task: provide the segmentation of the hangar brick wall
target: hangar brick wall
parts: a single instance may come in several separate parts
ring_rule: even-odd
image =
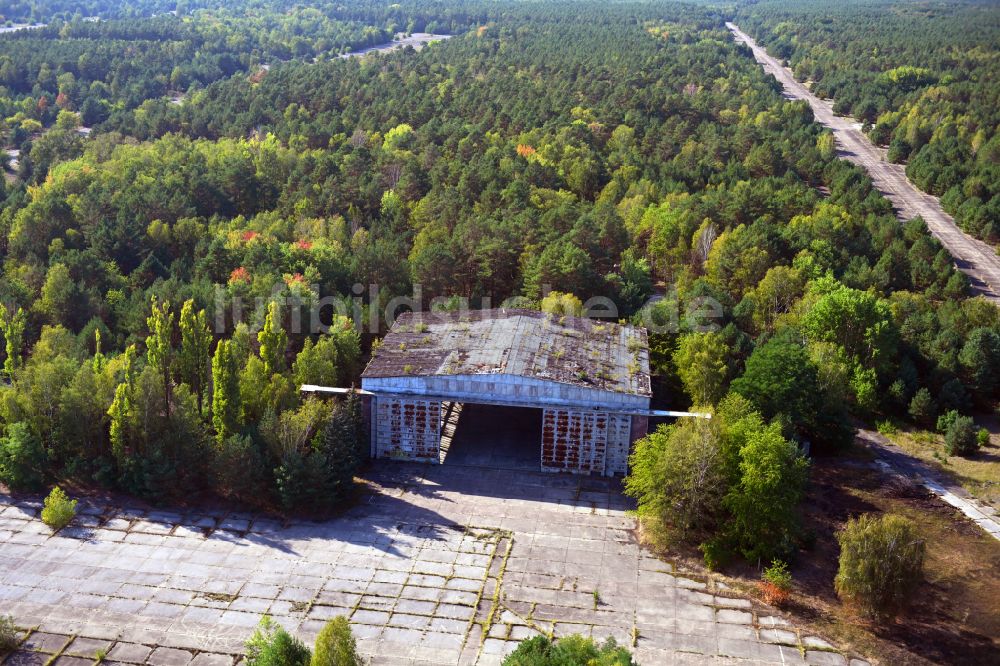
[[[374,401],[376,431],[375,444],[375,457],[426,462],[438,462],[441,430],[441,402],[425,400],[378,397]]]
[[[608,438],[606,463],[603,472],[606,476],[620,475],[624,476],[628,470],[628,459],[633,442],[632,431],[633,419],[644,417],[635,417],[619,414],[610,414],[608,421]]]
[[[596,472],[603,475],[606,455],[608,415],[604,412],[588,412],[560,409],[544,409],[543,416],[541,467],[545,471],[560,471],[578,473],[587,473]]]
[[[626,474],[632,439],[632,417],[628,415],[600,412],[559,409],[544,409],[543,414],[541,468],[545,471],[600,474],[609,476]]]

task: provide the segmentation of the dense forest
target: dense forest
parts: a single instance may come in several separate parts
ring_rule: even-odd
[[[282,14],[271,11],[235,13],[225,8],[199,11],[194,17],[183,18],[167,15],[144,19],[84,20],[77,15],[65,22],[56,19],[45,27],[7,33],[0,56],[0,113],[7,120],[9,145],[21,149],[31,146],[34,136],[47,127],[67,128],[58,124],[59,111],[68,110],[78,113],[78,122],[89,128],[134,111],[146,100],[166,98],[178,102],[201,87],[239,72],[258,72],[271,62],[332,57],[344,52],[389,41],[394,32],[359,22],[331,17],[314,8],[302,8]],[[22,176],[43,177],[49,162],[74,150],[74,133],[58,133],[40,138],[47,146],[46,156],[33,171],[31,159],[23,162]]]
[[[735,20],[775,55],[787,60],[799,80],[808,81],[819,96],[833,99],[835,112],[852,116],[864,123],[872,140],[888,148],[889,160],[906,164],[906,173],[918,187],[938,197],[963,229],[995,245],[1000,241],[1000,53],[997,49],[997,35],[1000,30],[1000,6],[988,0],[964,0],[957,2],[890,0],[864,0],[857,2],[786,0],[763,0],[741,4]]]
[[[112,17],[95,23],[70,16],[67,3],[31,3],[8,16],[50,22],[49,28],[0,36],[5,145],[21,148],[19,169],[0,191],[0,303],[5,383],[0,389],[0,480],[20,488],[54,476],[164,499],[202,489],[286,509],[339,501],[360,456],[358,404],[303,400],[296,387],[303,383],[351,386],[384,328],[358,330],[343,313],[376,311],[419,286],[424,299],[539,305],[547,290],[613,299],[620,318],[651,326],[658,399],[673,406],[725,404],[744,432],[767,431],[753,446],[780,449],[786,472],[801,477],[801,461],[787,450],[788,442],[834,451],[850,440],[849,415],[894,414],[926,423],[945,410],[967,411],[995,400],[1000,389],[1000,314],[993,305],[967,296],[965,279],[919,218],[902,225],[862,171],[835,156],[832,136],[814,123],[807,105],[783,101],[776,84],[734,43],[714,10],[672,3],[506,3],[413,1],[391,5],[303,6],[279,15],[270,3],[187,4],[174,15],[151,17],[164,3],[84,3],[82,12]],[[356,58],[318,57],[396,30],[439,30],[454,35],[447,42]],[[734,536],[724,547],[756,558],[788,545],[786,538]],[[134,44],[138,57],[88,50],[86,41],[99,38]],[[296,325],[320,299],[323,332]],[[705,319],[705,299],[718,303],[717,317]]]

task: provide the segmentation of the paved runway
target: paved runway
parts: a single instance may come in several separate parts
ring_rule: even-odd
[[[795,79],[791,71],[782,65],[733,23],[727,23],[737,42],[746,44],[752,49],[755,59],[782,84],[788,97],[809,102],[817,121],[833,131],[840,155],[867,170],[875,185],[892,203],[900,219],[904,221],[920,216],[924,219],[930,232],[953,256],[959,269],[969,277],[974,292],[982,294],[996,304],[1000,305],[1000,258],[991,246],[964,233],[943,209],[937,198],[921,191],[909,181],[905,174],[905,166],[888,162],[884,150],[872,144],[858,127],[854,119],[838,116],[833,113],[831,102],[819,99]]]
[[[433,466],[378,462],[367,476],[370,492],[344,515],[329,521],[282,524],[262,515],[160,510],[87,501],[72,525],[53,535],[38,519],[39,502],[0,495],[0,613],[11,613],[19,625],[38,628],[2,666],[82,666],[98,647],[110,648],[108,662],[170,666],[233,666],[260,617],[266,613],[310,644],[327,619],[340,614],[349,618],[361,652],[375,665],[440,666],[496,666],[524,638],[538,634],[614,637],[632,650],[642,665],[865,664],[715,580],[661,561],[634,540],[635,522],[615,480],[449,465]]]

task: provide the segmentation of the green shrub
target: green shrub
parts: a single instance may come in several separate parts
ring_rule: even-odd
[[[46,461],[45,451],[38,438],[26,423],[18,422],[8,426],[6,436],[0,439],[0,481],[14,490],[33,490],[41,487],[43,482],[43,471]]]
[[[892,421],[886,420],[883,420],[876,422],[876,429],[879,433],[888,437],[894,435],[898,434],[898,429]]]
[[[912,522],[898,515],[877,516],[866,514],[849,521],[838,537],[841,549],[838,572],[835,581],[835,589],[840,597],[858,608],[862,615],[873,620],[881,620],[893,617],[904,609],[921,581],[926,544],[920,539]]]
[[[787,564],[779,560],[773,560],[771,566],[765,569],[762,575],[762,579],[767,582],[772,584],[781,589],[787,591],[791,589],[792,577]]]
[[[938,395],[939,400],[942,405],[951,409],[959,409],[963,408],[969,404],[969,396],[962,382],[957,379],[952,379],[943,385]]]
[[[949,410],[937,418],[936,425],[936,430],[943,434],[947,433],[948,431],[959,417],[959,412],[956,410]]]
[[[311,655],[310,650],[299,640],[290,635],[269,617],[265,615],[261,620],[253,635],[246,643],[247,652],[245,662],[246,666],[306,666],[310,663]]]
[[[972,418],[967,416],[958,416],[949,426],[945,435],[945,441],[947,450],[950,455],[967,455],[975,452],[979,446],[976,427]]]
[[[328,502],[321,490],[327,487],[328,471],[326,457],[315,450],[305,454],[294,448],[283,456],[280,465],[273,471],[279,500],[284,509],[291,511],[305,509],[315,510],[324,507]]]
[[[77,500],[71,500],[60,487],[55,486],[45,500],[41,514],[42,521],[54,531],[61,529],[70,523],[76,515]]]
[[[317,637],[311,662],[311,666],[358,666],[362,663],[356,652],[356,643],[351,631],[349,623],[346,617],[338,616],[327,622]]]
[[[980,428],[976,435],[977,443],[980,448],[987,446],[990,442],[990,432],[985,428]]]
[[[243,435],[233,435],[224,439],[214,448],[212,461],[214,467],[216,487],[220,494],[250,502],[265,495],[269,481],[269,471],[264,453],[261,448],[251,437]]]
[[[12,616],[6,615],[0,616],[0,655],[12,651],[17,648],[19,641],[19,637]]]
[[[733,556],[732,547],[720,536],[711,539],[699,545],[699,549],[702,553],[704,563],[709,570],[717,571],[729,563]]]
[[[612,637],[599,646],[593,639],[577,635],[570,635],[554,642],[545,636],[536,636],[521,643],[518,648],[504,659],[502,666],[633,666],[634,662],[628,650],[618,646]]]
[[[792,585],[792,576],[785,561],[774,560],[771,566],[766,568],[763,573],[760,589],[765,602],[772,605],[780,606],[788,600]]]

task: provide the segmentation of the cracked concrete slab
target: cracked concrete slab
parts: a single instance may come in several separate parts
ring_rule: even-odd
[[[39,504],[0,496],[0,599],[19,624],[34,629],[24,644],[3,665],[87,658],[86,650],[110,646],[107,662],[166,666],[234,664],[263,613],[310,644],[328,619],[342,614],[349,618],[361,652],[375,663],[494,665],[528,636],[579,633],[600,640],[611,637],[633,650],[639,664],[704,663],[846,663],[850,657],[706,576],[681,571],[649,554],[635,539],[630,507],[613,480],[450,466],[425,466],[385,462],[374,465],[367,477],[372,493],[335,520],[283,524],[263,516],[157,511],[84,502],[88,526],[52,534],[39,522]]]

